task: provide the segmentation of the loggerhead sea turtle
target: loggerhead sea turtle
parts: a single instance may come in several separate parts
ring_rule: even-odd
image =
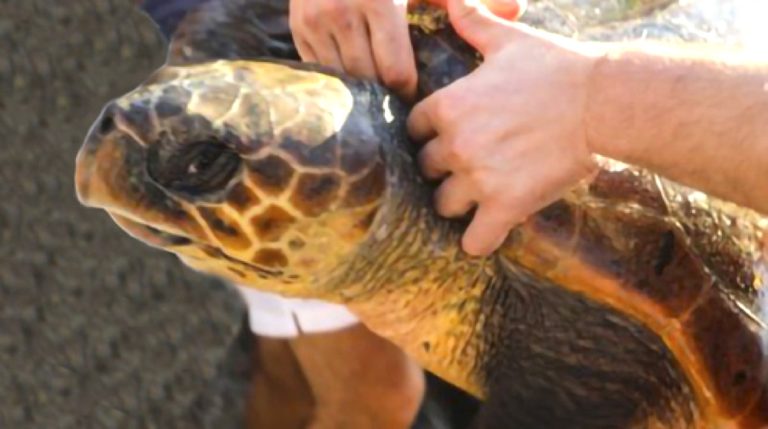
[[[515,229],[500,250],[488,258],[471,258],[458,247],[464,222],[439,218],[431,206],[433,185],[422,180],[414,163],[415,148],[407,139],[403,123],[408,108],[382,86],[286,58],[293,56],[284,8],[280,2],[258,2],[262,8],[243,8],[247,0],[214,3],[191,17],[172,45],[168,63],[133,91],[108,104],[88,134],[77,160],[77,192],[82,204],[106,210],[120,227],[144,243],[175,253],[191,267],[249,286],[293,296],[319,298],[348,305],[376,332],[396,343],[431,371],[485,401],[477,427],[496,428],[768,428],[768,375],[765,304],[762,294],[765,258],[761,250],[762,218],[637,168],[605,160],[599,174]],[[412,14],[422,96],[470,71],[481,59],[445,25],[438,11],[424,7]],[[190,25],[203,16],[211,25]]]

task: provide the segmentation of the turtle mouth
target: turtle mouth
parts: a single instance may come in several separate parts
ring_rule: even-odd
[[[187,246],[193,244],[193,241],[187,237],[177,235],[160,230],[157,229],[150,226],[145,226],[145,228],[159,240],[167,244],[167,246],[177,247],[180,246]]]
[[[117,224],[126,232],[133,237],[151,246],[165,249],[188,246],[195,244],[193,240],[187,237],[168,232],[151,226],[134,221],[124,216],[112,213],[109,214]]]
[[[180,256],[191,257],[198,260],[200,255],[192,256],[202,251],[204,258],[226,262],[243,271],[250,272],[263,279],[275,278],[284,273],[280,270],[267,268],[250,264],[232,257],[213,246],[198,242],[188,237],[165,231],[149,225],[138,222],[121,215],[109,212],[109,214],[117,225],[132,237],[150,246],[174,253]],[[196,248],[198,252],[192,249]]]

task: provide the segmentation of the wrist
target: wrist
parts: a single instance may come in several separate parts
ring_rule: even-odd
[[[589,63],[586,80],[583,111],[583,127],[585,143],[591,155],[598,155],[610,157],[615,156],[616,148],[612,147],[610,138],[604,138],[601,129],[601,123],[605,114],[603,110],[613,108],[605,103],[603,92],[606,85],[611,85],[606,79],[605,69],[609,63],[616,60],[616,50],[611,43],[599,42],[590,42],[585,55],[585,61]]]

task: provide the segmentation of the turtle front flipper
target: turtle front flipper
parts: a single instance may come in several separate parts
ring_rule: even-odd
[[[680,365],[674,356],[655,333],[621,312],[586,296],[574,293],[554,282],[543,279],[532,271],[500,258],[498,266],[506,279],[497,286],[487,288],[481,307],[486,320],[481,341],[486,351],[480,377],[486,381],[487,399],[475,427],[481,429],[506,427],[518,429],[551,428],[566,429],[695,428],[699,417],[692,390]]]
[[[536,415],[522,424],[539,423],[538,427],[602,427],[751,428],[766,427],[766,362],[764,302],[754,291],[760,288],[760,269],[765,270],[765,261],[755,260],[748,248],[755,239],[745,217],[733,218],[719,209],[717,203],[653,176],[634,168],[604,170],[593,182],[533,216],[515,232],[501,252],[500,264],[508,275],[510,297],[491,301],[502,315],[486,343],[502,343],[489,366],[490,397],[497,391],[525,393],[491,400],[504,402],[504,406],[489,406],[487,413],[513,412],[528,417],[536,406],[546,405],[545,422],[559,422],[563,415],[576,421],[589,417],[595,421],[574,426],[541,424]]]

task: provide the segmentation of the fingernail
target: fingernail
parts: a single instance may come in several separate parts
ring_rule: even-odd
[[[483,2],[488,9],[495,15],[503,19],[512,20],[519,18],[519,17],[526,6],[526,0],[483,0]]]

